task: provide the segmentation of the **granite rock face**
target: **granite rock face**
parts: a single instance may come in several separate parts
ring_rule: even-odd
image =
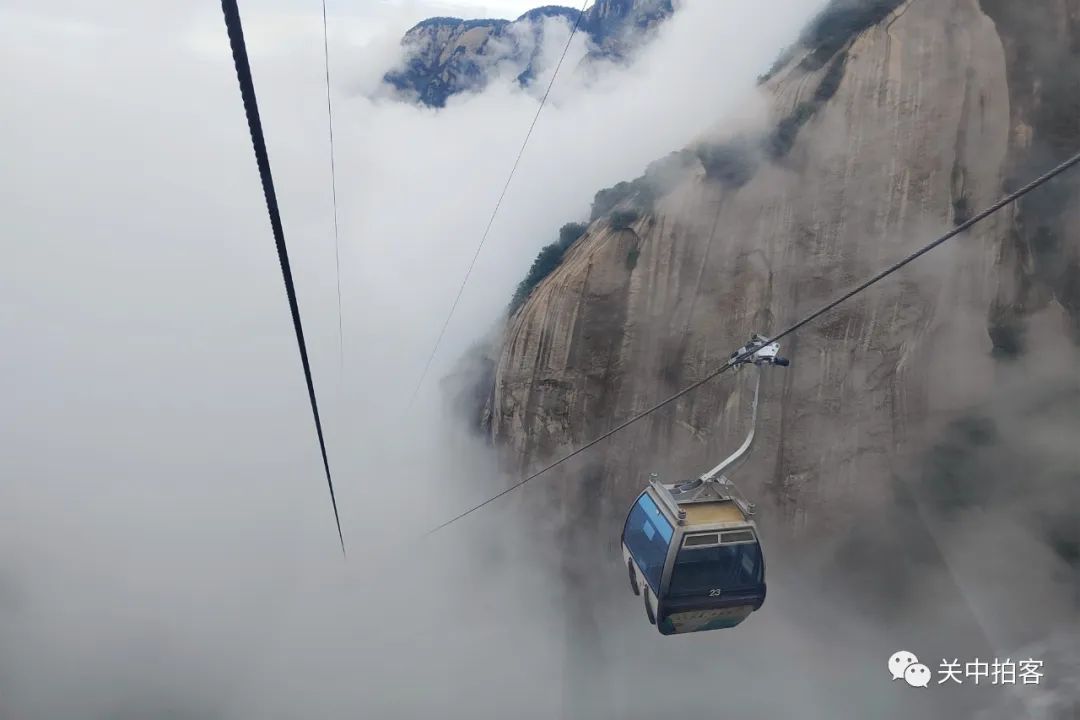
[[[581,444],[710,373],[754,332],[775,332],[985,207],[1024,179],[1044,171],[1080,147],[1080,1],[1048,0],[1019,4],[1003,0],[893,0],[873,3],[836,3],[761,83],[771,102],[774,125],[762,136],[683,151],[661,185],[643,180],[615,197],[508,321],[498,353],[486,427],[514,471],[523,471]],[[744,490],[769,509],[769,523],[797,538],[889,507],[895,482],[956,416],[992,393],[1002,366],[1031,351],[1031,322],[1057,336],[1080,341],[1080,230],[1076,180],[1070,177],[996,216],[801,330],[783,344],[793,367],[768,371],[757,450],[738,477]],[[709,383],[566,465],[555,491],[566,507],[600,505],[604,536],[616,535],[621,513],[652,470],[673,481],[701,472],[737,445],[746,428],[751,369]]]
[[[401,41],[407,53],[403,66],[387,73],[384,80],[404,96],[431,107],[442,107],[450,97],[459,93],[482,90],[496,75],[509,74],[522,86],[530,84],[551,60],[540,56],[546,33],[575,27],[588,37],[589,49],[586,61],[600,59],[628,60],[636,48],[648,41],[654,29],[674,12],[671,0],[599,0],[582,14],[578,9],[559,6],[544,6],[528,11],[515,20],[489,19],[467,20],[447,17],[429,18],[410,29]]]

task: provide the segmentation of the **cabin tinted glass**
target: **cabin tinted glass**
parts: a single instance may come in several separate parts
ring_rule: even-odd
[[[718,534],[714,533],[709,534],[689,535],[684,538],[684,547],[691,547],[707,545],[714,545],[718,544],[719,540]]]
[[[759,584],[763,581],[763,569],[759,545],[754,543],[723,545],[705,548],[682,548],[676,559],[668,592],[670,597],[708,595],[713,590],[725,591],[745,588]]]
[[[624,541],[631,554],[645,576],[646,580],[655,592],[659,587],[668,548],[673,532],[673,528],[648,494],[643,494],[631,509],[624,530]]]

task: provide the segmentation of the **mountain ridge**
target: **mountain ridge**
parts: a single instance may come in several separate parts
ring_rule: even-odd
[[[514,66],[517,84],[527,86],[543,68],[538,67],[538,50],[547,32],[546,22],[562,19],[570,29],[575,26],[588,37],[589,49],[586,60],[604,59],[628,62],[637,48],[649,40],[653,31],[675,11],[670,0],[599,0],[584,12],[566,6],[548,5],[528,10],[515,19],[464,19],[453,17],[436,17],[422,20],[407,31],[401,41],[407,52],[402,65],[384,74],[384,81],[402,96],[431,107],[443,107],[450,97],[463,93],[481,91],[506,64]]]
[[[1038,0],[1023,11],[996,0],[902,1],[870,24],[852,23],[850,36],[828,36],[828,54],[803,46],[791,51],[761,86],[771,105],[772,124],[755,137],[709,143],[674,152],[650,173],[597,194],[592,220],[554,267],[510,314],[484,377],[483,429],[513,476],[525,475],[707,375],[754,332],[769,333],[817,309],[851,286],[1080,148],[1080,80],[1060,68],[1080,68],[1080,5],[1072,0]],[[783,345],[794,364],[765,383],[758,451],[740,474],[742,488],[763,506],[774,542],[868,542],[856,519],[877,516],[888,552],[904,554],[890,542],[918,529],[892,504],[901,478],[920,472],[920,492],[931,492],[955,472],[934,458],[935,435],[974,417],[1001,379],[1039,361],[1039,346],[1080,347],[1080,178],[1064,176],[1050,188],[1000,212],[919,263],[803,329]],[[707,384],[553,472],[545,483],[571,523],[579,507],[601,507],[590,520],[596,547],[613,554],[623,512],[652,470],[668,480],[684,479],[728,453],[744,432],[745,383],[733,377]],[[1080,527],[1080,518],[1044,494],[1037,501],[1056,526]],[[985,453],[983,433],[961,433],[965,453]],[[1070,397],[1077,380],[1054,371],[1053,381]],[[999,464],[991,465],[984,481],[1005,483]],[[856,546],[844,546],[839,557],[862,557]],[[1037,529],[1041,515],[1022,520]]]

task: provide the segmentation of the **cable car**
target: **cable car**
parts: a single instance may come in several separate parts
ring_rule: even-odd
[[[778,356],[779,344],[766,344],[765,338],[755,334],[752,340],[733,354],[735,369],[749,363],[757,367],[750,430],[742,445],[720,464],[692,481],[671,485],[661,483],[656,473],[631,507],[621,535],[622,554],[634,595],[643,595],[647,618],[665,635],[735,627],[763,605],[766,593],[765,562],[754,517],[755,507],[723,472],[746,457],[754,438],[762,367],[769,365],[787,366],[790,362]]]

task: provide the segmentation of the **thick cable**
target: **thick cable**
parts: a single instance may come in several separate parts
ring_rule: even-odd
[[[918,250],[886,268],[782,331],[764,341],[765,345],[777,342],[920,257],[960,234],[1080,163],[1080,152],[1056,167],[1014,192],[1007,195],[989,207]],[[757,351],[756,347],[741,353],[736,353],[721,366],[701,379],[649,408],[635,415],[596,438],[481,503],[463,512],[429,531],[428,535],[433,534],[512,492],[633,424],[695,390],[738,364]]]
[[[345,548],[314,386],[284,234],[254,88],[239,11],[235,0],[222,0],[222,7],[257,163],[280,263],[306,382],[341,547],[344,555]]]

